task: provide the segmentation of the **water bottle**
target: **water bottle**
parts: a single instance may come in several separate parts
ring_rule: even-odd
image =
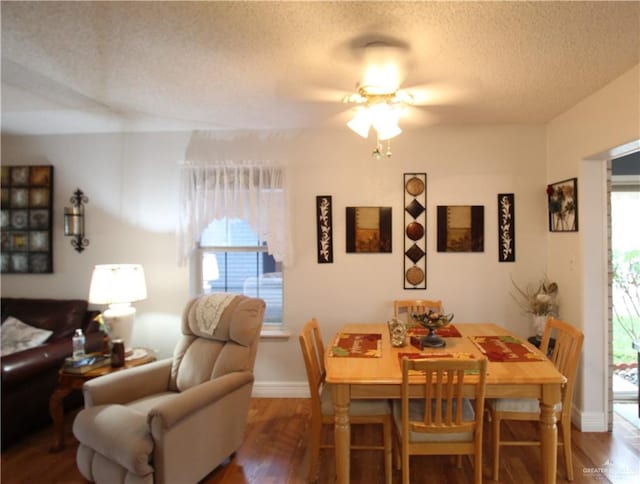
[[[79,359],[85,356],[85,337],[81,329],[76,329],[75,333],[72,339],[73,347],[73,359]]]

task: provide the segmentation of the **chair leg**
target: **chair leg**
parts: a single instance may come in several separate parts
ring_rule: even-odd
[[[392,443],[391,420],[389,416],[383,424],[384,459],[385,475],[386,484],[392,484]]]
[[[565,462],[567,477],[568,481],[573,481],[574,477],[573,467],[572,462],[572,455],[571,432],[571,423],[570,418],[562,418],[561,423]]]
[[[459,469],[463,468],[462,467],[462,456],[463,455],[460,454],[456,455],[456,467]]]
[[[402,476],[402,480],[403,484],[410,484],[410,477],[409,460],[409,456],[408,449],[403,445],[402,452],[402,462],[401,466]]]
[[[482,454],[481,452],[477,452],[474,456],[474,480],[475,484],[482,484],[483,469]]]
[[[316,482],[318,475],[318,467],[322,433],[322,424],[321,420],[312,418],[310,429],[310,448],[309,471],[308,482]]]
[[[500,425],[501,421],[497,414],[493,413],[491,414],[492,440],[493,453],[492,460],[492,472],[494,481],[498,481],[499,477],[499,473],[500,433]]]

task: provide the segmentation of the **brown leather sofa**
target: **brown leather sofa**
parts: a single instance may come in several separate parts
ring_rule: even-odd
[[[56,387],[58,372],[67,356],[72,354],[72,336],[76,328],[82,328],[86,336],[86,348],[88,352],[102,350],[103,334],[99,330],[98,324],[92,320],[99,312],[88,310],[87,300],[70,300],[13,298],[1,298],[2,321],[3,325],[7,317],[12,316],[29,325],[53,331],[45,343],[36,347],[2,356],[0,359],[1,367],[1,444],[3,450],[27,434],[51,422],[48,406],[49,398]],[[65,400],[65,410],[76,408],[82,403],[81,393],[77,390]]]

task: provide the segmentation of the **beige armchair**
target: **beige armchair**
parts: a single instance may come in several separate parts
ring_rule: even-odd
[[[171,358],[97,378],[84,384],[85,407],[77,416],[73,425],[73,433],[80,442],[77,453],[77,465],[82,475],[91,482],[161,483],[198,482],[238,449],[242,443],[254,377],[253,370],[265,306],[264,300],[238,295],[220,293],[196,298],[187,304],[182,317],[182,335]]]

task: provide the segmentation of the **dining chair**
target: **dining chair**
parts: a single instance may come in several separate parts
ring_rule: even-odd
[[[411,313],[424,313],[430,310],[441,313],[443,312],[442,300],[394,300],[394,318],[400,318],[403,314],[406,323],[411,323]]]
[[[557,443],[564,446],[564,457],[568,481],[573,481],[572,451],[571,444],[571,411],[576,369],[580,356],[584,337],[583,333],[568,323],[549,317],[545,326],[540,349],[542,353],[548,356],[558,370],[566,378],[562,388],[561,402],[554,408],[556,420],[560,423],[562,440]],[[498,480],[499,470],[500,446],[540,445],[540,441],[527,441],[501,440],[500,431],[500,425],[503,420],[530,421],[539,421],[540,416],[539,401],[535,399],[487,399],[487,406],[492,424],[492,442],[493,456],[492,471],[494,480]],[[551,339],[555,337],[555,344],[550,348]]]
[[[401,401],[393,401],[393,415],[396,440],[401,453],[402,483],[406,484],[410,483],[409,455],[458,455],[457,466],[461,468],[461,455],[474,455],[474,482],[478,484],[482,483],[482,441],[487,362],[486,358],[469,360],[452,358],[428,359],[415,359],[403,358],[402,363],[402,376]],[[418,384],[423,386],[425,398],[411,398]],[[469,399],[474,399],[473,405]]]
[[[331,389],[331,385],[325,382],[326,373],[324,363],[324,346],[317,320],[313,318],[303,326],[299,339],[305,364],[311,397],[310,460],[308,482],[315,482],[317,477],[320,448],[333,448],[333,444],[322,444],[322,427],[325,425],[334,427],[334,412]],[[383,432],[383,445],[352,445],[350,449],[359,450],[384,450],[385,483],[392,484],[392,467],[391,406],[388,400],[384,399],[359,400],[355,399],[351,401],[349,412],[349,419],[351,424],[380,424]]]

